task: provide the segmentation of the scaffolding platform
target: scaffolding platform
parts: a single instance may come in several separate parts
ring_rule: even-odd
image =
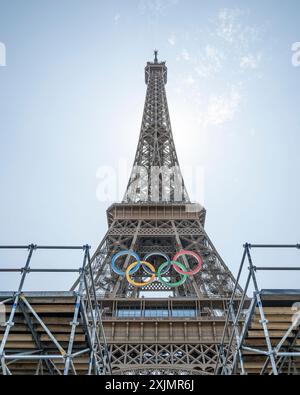
[[[262,290],[260,293],[260,298],[267,322],[270,341],[273,349],[277,347],[284,337],[286,338],[282,344],[281,351],[285,353],[300,352],[299,325],[289,330],[293,322],[293,317],[297,314],[295,306],[300,300],[300,290]],[[271,366],[265,366],[267,355],[261,352],[268,353],[268,347],[266,343],[265,334],[261,324],[261,318],[259,308],[255,307],[249,314],[249,326],[245,333],[244,346],[244,370],[250,374],[268,374],[273,372]],[[295,360],[289,359],[288,363],[284,363],[284,358],[278,358],[277,366],[280,367],[280,373],[289,374],[300,372],[300,359],[295,356]],[[241,372],[241,364],[239,363],[236,371]],[[257,351],[250,351],[251,348]]]
[[[174,368],[195,374],[205,371],[205,374],[217,374],[227,375],[234,374],[284,374],[297,375],[300,371],[300,289],[259,289],[255,272],[261,270],[289,270],[299,274],[300,267],[258,267],[253,264],[250,251],[254,246],[246,244],[239,273],[231,298],[168,299],[166,305],[154,300],[137,298],[133,307],[134,316],[128,316],[126,298],[104,299],[97,296],[91,273],[91,263],[88,246],[78,247],[41,247],[34,245],[18,247],[28,249],[28,256],[23,268],[0,268],[0,272],[21,272],[20,284],[15,292],[0,292],[0,375],[25,375],[112,374],[121,373],[126,374],[122,357],[124,346],[127,350],[124,355],[132,360],[131,370],[144,368],[144,358],[156,357],[158,370],[163,370],[172,358]],[[30,265],[32,255],[37,249],[80,249],[84,251],[83,264],[80,269],[36,269]],[[23,290],[25,278],[32,272],[48,273],[79,272],[79,280],[74,290],[65,292],[27,292]],[[245,287],[240,288],[239,281],[247,258],[249,265]],[[254,286],[253,297],[249,298],[247,294],[251,281]],[[192,347],[192,353],[187,360],[185,355],[187,347]],[[159,314],[155,320],[151,320],[154,307]],[[180,315],[183,308],[188,310],[190,317]],[[201,359],[204,352],[206,359]]]
[[[291,375],[300,375],[300,289],[259,289],[256,272],[260,270],[289,270],[299,274],[300,267],[258,267],[253,264],[250,252],[251,248],[299,248],[298,244],[294,246],[263,246],[246,244],[239,273],[236,281],[240,281],[245,262],[248,258],[248,274],[243,294],[238,305],[229,302],[229,308],[223,334],[223,340],[220,345],[219,355],[215,373],[225,375],[241,374],[270,375],[286,374]],[[246,294],[251,283],[253,283],[254,289],[253,297],[250,304]],[[243,326],[237,325],[243,316],[244,322]],[[235,298],[235,291],[231,297]]]
[[[20,374],[25,375],[48,373],[63,374],[65,365],[65,358],[70,340],[73,319],[75,311],[76,299],[76,292],[29,292],[20,295],[21,302],[15,311],[14,324],[9,333],[5,347],[5,352],[6,364],[11,374]],[[72,353],[74,356],[72,360],[74,370],[78,374],[87,374],[89,369],[89,356],[90,346],[88,342],[87,326],[83,323],[83,317],[79,317],[76,332],[74,336]],[[5,305],[6,314],[9,315],[13,307],[14,293],[0,292],[0,303],[9,300]],[[57,345],[45,330],[42,324],[45,324],[62,349],[58,349]],[[24,302],[26,300],[42,322],[37,319],[28,308]],[[43,356],[52,355],[51,359],[31,359],[35,355]],[[3,339],[6,326],[0,326],[0,343]]]
[[[24,375],[71,375],[87,374],[99,375],[110,374],[111,370],[105,336],[93,281],[90,277],[91,268],[90,263],[89,246],[75,247],[38,246],[33,244],[28,246],[0,246],[0,249],[28,249],[28,254],[24,268],[0,268],[0,273],[21,273],[20,283],[16,292],[0,292],[0,374],[7,375],[19,374]],[[38,273],[79,273],[78,285],[75,290],[64,292],[27,292],[23,291],[25,279],[31,272]],[[83,265],[78,269],[49,268],[37,269],[30,266],[32,256],[35,251],[40,249],[75,250],[83,250]]]

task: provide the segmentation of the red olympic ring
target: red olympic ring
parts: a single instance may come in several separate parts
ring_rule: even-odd
[[[184,250],[182,250],[175,254],[175,255],[172,260],[172,261],[176,261],[180,256],[185,255],[193,256],[196,259],[198,263],[196,267],[193,270],[189,271],[185,271],[178,267],[175,262],[173,264],[174,269],[179,273],[183,275],[193,275],[199,272],[202,266],[203,261],[201,257],[199,255],[192,251]]]

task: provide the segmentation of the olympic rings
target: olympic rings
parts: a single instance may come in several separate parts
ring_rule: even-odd
[[[133,251],[122,251],[114,255],[111,265],[113,270],[116,274],[118,274],[123,277],[125,276],[125,272],[124,272],[117,268],[115,264],[117,259],[121,256],[127,255],[132,256],[136,259],[136,267],[132,268],[130,274],[134,274],[139,268],[141,264],[141,262],[139,256]]]
[[[149,284],[153,281],[155,280],[156,276],[155,271],[155,267],[151,264],[150,263],[145,261],[141,261],[142,264],[148,267],[152,272],[151,271],[151,276],[148,280],[143,283],[136,282],[130,278],[130,271],[137,263],[138,262],[133,262],[133,263],[129,265],[126,271],[126,277],[128,282],[133,285],[139,287],[145,286]]]
[[[169,287],[176,287],[181,285],[186,281],[187,277],[194,275],[200,271],[204,260],[196,253],[194,251],[182,250],[175,254],[172,260],[164,253],[157,251],[147,254],[141,262],[140,258],[136,252],[129,250],[121,251],[113,256],[111,265],[114,272],[119,275],[126,278],[129,283],[137,287],[143,287],[156,280],[158,280],[165,285]],[[134,262],[128,265],[125,272],[116,267],[116,260],[120,257],[124,255],[135,258]],[[195,258],[198,262],[195,268],[189,271],[187,271],[186,265],[176,260],[183,255],[187,255]],[[166,280],[162,275],[166,275],[172,266],[177,273],[181,275],[181,279],[173,283]],[[132,275],[136,273],[140,268],[141,266],[147,274],[141,277],[150,277],[143,282],[137,282],[132,279]],[[157,269],[149,262],[146,260],[155,255],[158,256],[163,257],[166,261],[160,265]]]
[[[183,275],[193,275],[199,272],[202,266],[203,261],[201,257],[199,255],[192,251],[183,250],[177,253],[176,253],[173,259],[173,261],[177,261],[177,260],[180,256],[185,255],[193,256],[198,262],[198,264],[193,270],[189,271],[183,271],[187,268],[183,268],[176,264],[174,264],[174,269],[179,273]]]

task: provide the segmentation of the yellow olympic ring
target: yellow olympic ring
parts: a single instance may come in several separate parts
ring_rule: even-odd
[[[141,261],[141,263],[148,267],[151,271],[153,273],[149,279],[143,283],[135,282],[135,281],[131,279],[130,274],[131,269],[135,266],[136,266],[138,262],[137,261],[132,263],[127,267],[125,274],[126,274],[127,281],[131,284],[138,287],[142,287],[147,285],[153,281],[156,277],[155,271],[156,271],[155,267],[153,265],[146,261]]]

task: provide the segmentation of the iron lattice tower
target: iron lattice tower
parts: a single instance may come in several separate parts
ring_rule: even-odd
[[[137,150],[131,175],[123,202],[114,204],[107,209],[108,231],[92,258],[92,266],[95,285],[103,313],[104,326],[110,350],[112,370],[117,373],[184,373],[213,374],[218,352],[217,347],[221,337],[227,308],[227,302],[234,288],[235,279],[221,258],[205,231],[205,210],[201,205],[190,202],[181,174],[172,133],[165,88],[167,81],[167,68],[165,62],[158,62],[156,50],[154,62],[148,62],[145,69],[145,79],[147,90],[141,129]],[[142,258],[147,254],[157,251],[168,255],[171,259],[181,249],[197,252],[203,259],[202,270],[193,276],[189,277],[183,285],[176,287],[168,287],[157,279],[144,287],[136,287],[128,283],[126,277],[117,275],[112,269],[111,262],[114,255],[121,250],[133,250]],[[118,259],[118,267],[124,271],[135,258],[125,256]],[[189,271],[195,264],[192,257],[185,255],[182,261]],[[140,270],[131,275],[133,279],[140,282],[145,279],[145,273]],[[173,282],[180,279],[180,275],[171,268],[168,276]],[[164,259],[158,256],[150,262],[157,268]]]

